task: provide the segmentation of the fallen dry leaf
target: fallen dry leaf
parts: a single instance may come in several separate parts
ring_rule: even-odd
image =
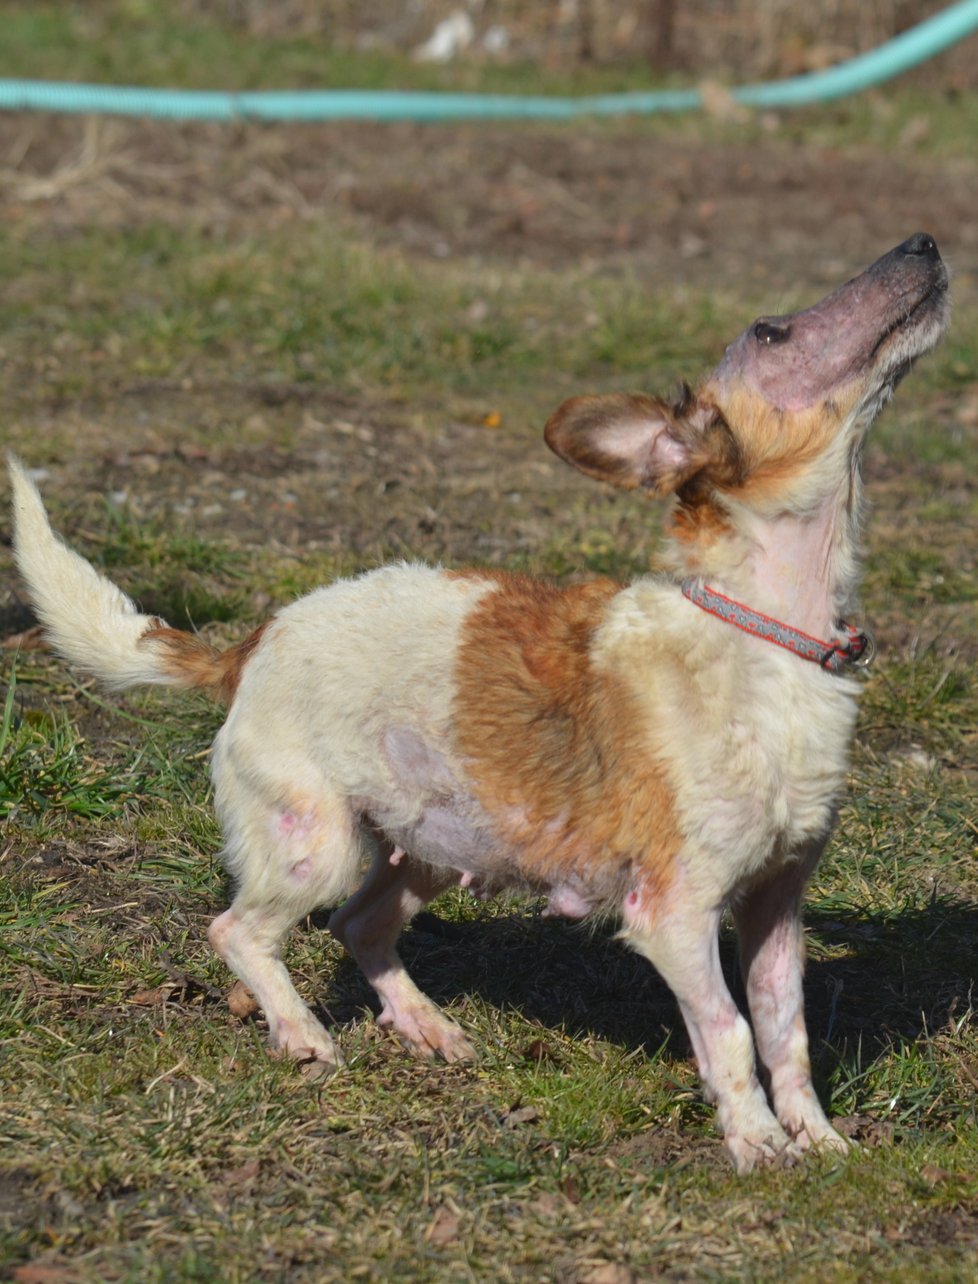
[[[450,1209],[443,1206],[438,1209],[426,1233],[426,1238],[429,1243],[437,1247],[444,1247],[457,1241],[459,1234],[459,1216]]]
[[[538,1064],[555,1061],[555,1057],[543,1039],[536,1039],[527,1045],[522,1055],[524,1060]]]
[[[16,650],[28,650],[49,649],[49,645],[45,636],[42,626],[36,625],[18,633],[6,636],[0,644],[3,649]]]
[[[558,1215],[566,1209],[566,1199],[551,1192],[542,1192],[527,1206],[531,1211],[544,1218],[550,1218]]]
[[[176,986],[168,982],[154,988],[137,990],[130,997],[130,1003],[140,1006],[152,1006],[164,1004]]]
[[[516,1104],[503,1113],[501,1117],[502,1124],[508,1128],[514,1128],[522,1124],[536,1121],[539,1117],[538,1111],[532,1106],[520,1106]]]
[[[10,1278],[18,1284],[72,1284],[80,1279],[78,1271],[72,1264],[62,1261],[41,1262],[27,1263],[13,1269]]]
[[[336,1067],[321,1060],[312,1058],[301,1063],[301,1076],[307,1082],[316,1082],[322,1079],[333,1075],[336,1071]]]
[[[864,1114],[834,1118],[833,1125],[840,1134],[868,1148],[891,1144],[895,1133],[894,1123],[878,1120]]]
[[[222,1175],[221,1182],[227,1186],[238,1186],[248,1184],[257,1176],[260,1168],[259,1160],[252,1160],[236,1168],[228,1170]]]
[[[252,993],[242,981],[237,980],[228,992],[227,999],[228,1007],[232,1015],[240,1019],[246,1019],[255,1015],[259,1010],[259,1006]]]
[[[634,1272],[628,1267],[622,1264],[612,1263],[601,1263],[580,1275],[581,1284],[634,1284],[637,1278]]]

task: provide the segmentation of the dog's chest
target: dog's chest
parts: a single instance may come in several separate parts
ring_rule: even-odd
[[[722,725],[701,726],[693,734],[700,745],[679,761],[676,776],[680,805],[691,848],[715,866],[719,884],[728,890],[772,862],[788,858],[806,844],[823,838],[831,827],[838,797],[844,783],[857,707],[851,685],[816,672],[792,671],[797,662],[790,656],[791,664],[780,666],[786,678],[745,692],[746,697],[727,709]]]

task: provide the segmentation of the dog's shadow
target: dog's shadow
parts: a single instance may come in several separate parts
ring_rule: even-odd
[[[413,979],[426,994],[443,1006],[472,995],[486,1004],[518,1013],[542,1031],[559,1030],[573,1037],[596,1037],[629,1049],[688,1056],[689,1046],[675,999],[651,965],[616,939],[614,924],[570,924],[517,908],[501,915],[454,922],[429,912],[421,913],[401,937],[399,950]],[[811,939],[805,978],[806,1016],[816,1068],[828,1074],[844,1047],[858,1047],[864,1064],[894,1044],[909,1043],[937,1031],[969,1012],[978,968],[978,903],[943,898],[922,908],[876,913],[859,909],[805,912]],[[361,1017],[366,1007],[377,1008],[372,991],[351,959],[339,966],[324,1000],[323,1018],[335,1027]],[[732,931],[720,939],[724,970],[738,1003],[745,1005]]]

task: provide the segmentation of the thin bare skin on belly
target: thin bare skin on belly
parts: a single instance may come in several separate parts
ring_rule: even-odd
[[[609,878],[607,866],[599,860],[583,861],[581,872],[566,871],[567,856],[575,847],[579,858],[582,844],[569,830],[566,812],[541,825],[535,824],[527,807],[508,807],[500,818],[490,816],[458,777],[462,772],[450,763],[448,754],[427,743],[419,733],[403,725],[389,728],[383,738],[384,757],[395,781],[395,793],[424,798],[420,813],[411,823],[399,823],[391,814],[390,804],[365,799],[364,808],[373,829],[382,833],[391,846],[389,861],[396,866],[409,855],[411,859],[454,872],[460,885],[480,899],[508,889],[535,891],[548,898],[543,915],[579,919],[620,898],[620,877]],[[526,859],[526,846],[540,847],[543,842],[553,850],[553,873],[543,862]]]

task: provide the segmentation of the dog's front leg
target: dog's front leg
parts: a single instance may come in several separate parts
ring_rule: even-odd
[[[717,947],[721,908],[698,905],[681,872],[671,890],[662,898],[649,895],[641,888],[633,889],[625,899],[623,938],[654,964],[676,996],[686,1024],[708,1099],[716,1102],[718,1122],[738,1172],[745,1173],[760,1163],[785,1163],[801,1154],[771,1111],[756,1072],[753,1039],[749,1025],[735,1005],[723,976]]]
[[[734,917],[739,937],[741,966],[760,1060],[769,1073],[771,1098],[779,1121],[803,1150],[811,1147],[845,1151],[850,1145],[831,1127],[812,1085],[802,985],[804,946],[800,909],[804,888],[825,844],[821,841],[802,851],[797,861],[778,871],[776,876],[751,887],[734,905]]]

